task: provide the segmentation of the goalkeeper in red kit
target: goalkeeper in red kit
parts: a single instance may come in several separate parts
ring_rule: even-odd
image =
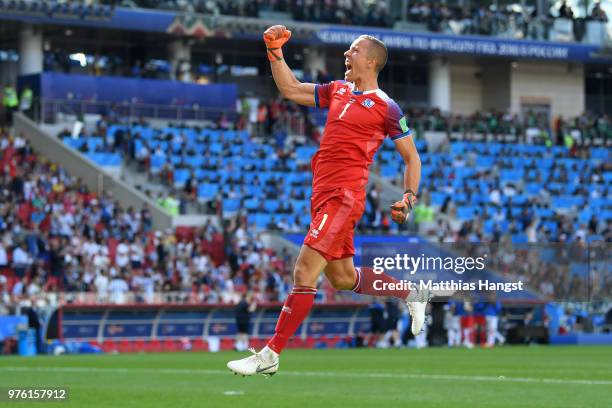
[[[282,308],[273,336],[263,350],[245,358],[228,362],[227,367],[236,374],[249,375],[257,374],[274,375],[279,367],[279,354],[310,311],[316,294],[316,283],[322,270],[335,289],[376,296],[394,296],[407,303],[412,322],[411,330],[415,335],[420,332],[425,320],[425,308],[430,296],[427,290],[375,290],[373,281],[380,281],[377,287],[393,287],[397,279],[385,274],[374,274],[373,269],[355,267],[353,263],[354,249],[354,229],[364,212],[369,168],[375,153],[386,137],[390,137],[406,164],[404,179],[404,196],[391,206],[391,218],[398,223],[404,223],[416,201],[421,171],[421,162],[403,113],[397,103],[378,87],[378,75],[387,62],[387,49],[383,42],[371,36],[363,35],[356,39],[344,54],[346,69],[344,79],[321,85],[299,82],[283,59],[282,46],[291,38],[291,32],[283,26],[275,25],[263,32],[274,80],[283,97],[305,106],[329,109],[328,115],[320,147],[312,159],[313,183],[311,202],[311,223],[293,271],[294,286]]]

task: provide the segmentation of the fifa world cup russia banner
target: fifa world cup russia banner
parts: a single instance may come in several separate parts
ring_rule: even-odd
[[[325,44],[331,44],[348,45],[360,35],[368,34],[380,39],[390,48],[409,50],[432,53],[467,54],[500,57],[541,59],[551,59],[573,61],[608,63],[612,62],[612,55],[600,55],[601,47],[591,45],[524,40],[514,40],[491,37],[469,36],[454,36],[429,33],[419,33],[401,32],[390,30],[363,28],[352,28],[330,27],[317,32],[318,40]]]

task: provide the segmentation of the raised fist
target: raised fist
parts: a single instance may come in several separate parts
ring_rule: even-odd
[[[266,44],[268,56],[270,61],[279,61],[283,59],[283,55],[281,47],[290,39],[291,35],[291,31],[284,26],[280,25],[275,25],[270,27],[264,32],[263,37],[265,44]]]

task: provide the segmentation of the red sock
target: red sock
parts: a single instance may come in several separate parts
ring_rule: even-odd
[[[295,332],[307,315],[312,307],[317,290],[315,288],[304,286],[294,286],[291,293],[288,296],[283,306],[275,330],[275,334],[266,345],[275,352],[280,354],[286,345],[289,339]]]
[[[374,296],[390,296],[405,300],[410,292],[409,289],[381,289],[379,290],[375,289],[375,281],[381,281],[376,284],[376,287],[382,288],[384,284],[392,283],[396,284],[400,282],[392,276],[385,274],[375,274],[372,268],[364,267],[356,267],[356,282],[353,291],[360,294],[364,294]]]

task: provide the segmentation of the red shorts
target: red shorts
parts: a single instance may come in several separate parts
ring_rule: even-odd
[[[354,230],[365,209],[365,202],[366,194],[365,190],[357,191],[344,188],[313,193],[311,200],[311,218],[310,229],[304,240],[304,244],[319,252],[328,262],[354,256]]]
[[[474,327],[475,321],[474,317],[470,315],[466,316],[462,316],[461,319],[461,324],[462,328],[466,328],[470,329]]]

